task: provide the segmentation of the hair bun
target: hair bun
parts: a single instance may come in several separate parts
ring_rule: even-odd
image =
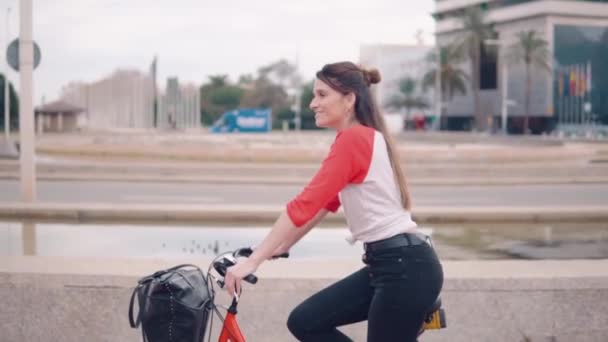
[[[376,84],[380,82],[381,80],[381,76],[379,70],[375,68],[371,68],[373,69],[362,69],[363,73],[365,76],[368,83],[369,84]]]

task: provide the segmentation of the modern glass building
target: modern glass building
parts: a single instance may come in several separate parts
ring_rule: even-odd
[[[547,132],[566,127],[578,127],[597,123],[608,124],[608,1],[537,0],[437,0],[434,16],[436,20],[437,42],[441,47],[458,41],[463,36],[461,17],[467,7],[478,6],[485,14],[485,20],[494,29],[494,38],[501,42],[501,46],[508,46],[514,42],[518,32],[533,30],[548,43],[549,57],[547,61],[551,69],[533,68],[531,72],[532,82],[530,117],[530,128],[533,133]],[[480,81],[481,111],[489,126],[496,129],[500,126],[501,103],[502,65],[506,59],[502,58],[502,51],[495,53],[496,47],[483,46],[481,50]],[[525,67],[523,63],[508,63],[507,96],[511,103],[508,107],[508,127],[511,132],[521,132],[525,110]],[[444,114],[447,118],[447,127],[451,129],[470,129],[473,125],[474,102],[472,92],[469,88],[466,96],[456,96],[445,104]],[[470,75],[470,61],[459,66]]]

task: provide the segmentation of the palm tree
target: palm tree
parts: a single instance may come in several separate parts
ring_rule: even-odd
[[[208,76],[209,80],[209,84],[213,87],[222,87],[227,85],[228,83],[228,75],[220,74],[222,75],[212,75]]]
[[[525,96],[524,134],[527,134],[529,129],[530,103],[532,87],[531,69],[533,66],[547,72],[551,71],[548,62],[548,56],[549,54],[547,41],[537,35],[537,32],[533,30],[528,31],[523,31],[518,33],[516,42],[509,48],[508,56],[509,62],[516,63],[524,62],[525,66],[526,81]]]
[[[422,86],[425,91],[435,87],[437,74],[437,64],[440,65],[441,98],[439,102],[444,103],[452,99],[455,94],[466,95],[466,83],[470,78],[464,71],[456,66],[465,60],[465,54],[461,46],[455,45],[450,45],[439,48],[439,56],[436,49],[428,54],[426,58],[428,63],[433,66],[423,75],[422,82]],[[439,57],[439,64],[437,62]]]
[[[428,108],[428,104],[424,98],[416,94],[416,82],[413,78],[406,77],[401,80],[399,84],[399,89],[400,93],[390,98],[387,104],[388,107],[397,109],[406,108],[406,118],[409,117],[410,111],[413,108]]]
[[[480,95],[480,69],[481,47],[485,39],[491,38],[494,34],[492,27],[484,22],[484,14],[479,7],[470,7],[465,10],[464,14],[461,18],[463,29],[462,39],[461,43],[466,50],[471,64],[472,88],[474,96],[474,114],[476,127],[481,130],[485,128],[485,118],[481,112]]]

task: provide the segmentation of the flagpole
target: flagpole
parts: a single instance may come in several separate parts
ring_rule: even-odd
[[[562,72],[561,67],[558,67],[557,70],[557,78],[556,76],[557,82],[557,124],[558,126],[562,126],[562,122],[564,113],[563,99],[564,91],[564,87],[563,83],[564,81],[562,77]]]
[[[567,127],[570,123],[570,119],[572,110],[572,105],[571,107],[572,101],[571,97],[572,95],[572,83],[570,80],[570,74],[572,71],[572,67],[568,66],[566,69],[566,85],[568,86],[568,90],[566,96],[566,115],[564,115],[565,122]]]
[[[559,129],[560,124],[560,120],[561,106],[560,102],[561,98],[559,75],[559,67],[557,67],[554,72],[554,79],[557,84],[554,83],[554,87],[556,85],[557,90],[555,100],[556,105],[555,110],[555,114],[557,122],[557,126]]]
[[[579,101],[580,100],[578,90],[579,86],[578,81],[578,65],[577,63],[574,67],[574,123],[578,131],[579,126],[578,126],[580,118]]]
[[[579,129],[581,129],[583,125],[583,99],[582,88],[581,83],[583,79],[583,71],[580,65],[577,65],[576,69],[579,71],[576,74],[576,93],[578,100],[578,107],[577,105],[578,112],[578,123]]]
[[[565,121],[566,121],[566,125],[567,127],[570,123],[570,116],[571,118],[570,112],[572,111],[572,107],[571,105],[572,101],[570,97],[571,97],[572,93],[572,88],[571,86],[572,82],[570,82],[570,73],[572,68],[569,65],[566,69],[566,85],[568,86],[568,90],[566,93],[566,115],[564,115]]]
[[[575,84],[574,88],[575,110],[575,123],[578,131],[579,129],[580,131],[580,96],[579,92],[580,82],[580,75],[579,77],[580,71],[579,66],[577,63],[575,66],[575,80],[574,84]]]
[[[594,125],[592,114],[593,109],[592,102],[592,98],[591,94],[592,90],[591,77],[591,67],[592,69],[591,61],[587,61],[587,68],[586,73],[587,71],[587,76],[586,80],[587,84],[586,90],[588,94],[589,110],[588,114],[589,116],[589,120],[591,128],[593,129]]]
[[[559,110],[558,115],[558,125],[560,126],[560,130],[563,129],[564,119],[564,94],[563,73],[563,67],[558,67],[558,74],[557,72],[558,80],[558,90],[559,94],[558,99],[558,104]]]
[[[569,85],[569,82],[565,82],[564,85],[564,95],[562,100],[563,102],[563,122],[565,126],[567,125],[568,105],[568,94],[569,94],[567,90]],[[565,68],[564,69],[564,73],[565,75],[562,77],[568,78],[564,76],[568,75],[568,71],[567,67]]]

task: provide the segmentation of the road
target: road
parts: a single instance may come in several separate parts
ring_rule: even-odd
[[[200,204],[242,204],[279,205],[285,203],[298,193],[301,187],[282,185],[241,185],[178,183],[137,183],[94,181],[38,181],[38,197],[39,201],[68,202],[141,203]],[[461,186],[412,186],[411,190],[414,206],[569,206],[588,206],[608,205],[608,184],[564,184],[560,185]],[[0,180],[0,201],[19,201],[19,183],[14,180]]]

